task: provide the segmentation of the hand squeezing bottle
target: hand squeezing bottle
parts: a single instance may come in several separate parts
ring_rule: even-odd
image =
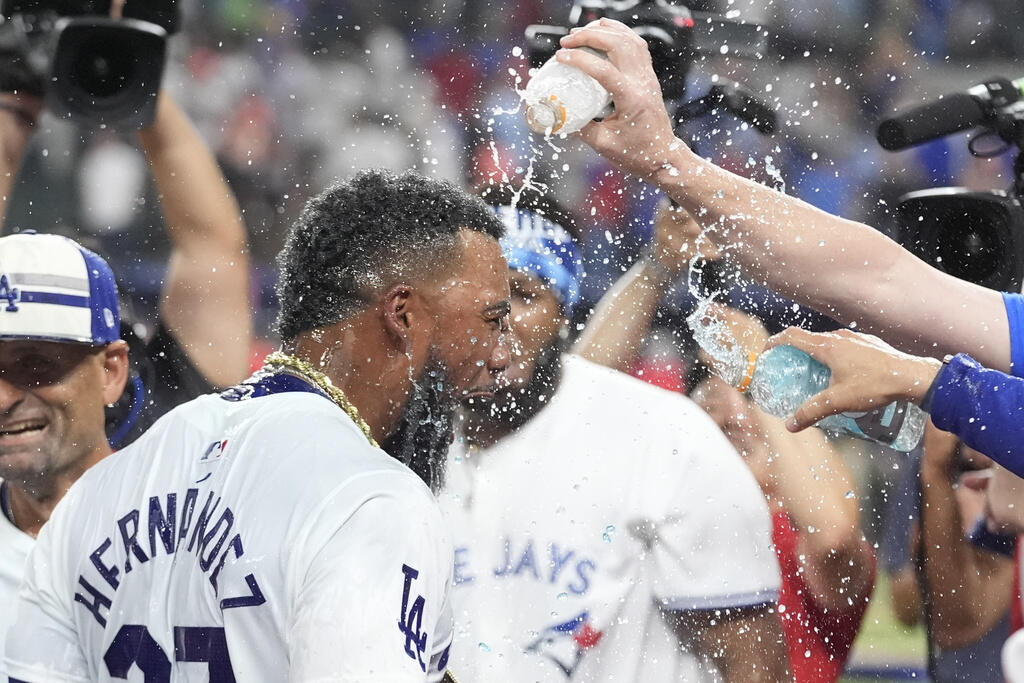
[[[593,119],[611,114],[611,94],[594,79],[576,67],[557,61],[553,56],[535,74],[526,86],[525,93],[527,123],[533,132],[546,135],[555,134],[568,134],[578,131]],[[588,47],[574,48],[589,52],[603,58],[607,58],[603,52]]]
[[[766,412],[780,418],[790,418],[802,404],[828,386],[831,373],[829,368],[794,346],[781,345],[759,354],[752,353],[746,358],[718,359],[723,379],[741,391],[749,393],[754,402]],[[847,434],[874,441],[901,451],[909,451],[916,447],[922,437],[928,415],[916,405],[908,401],[896,401],[872,411],[861,413],[845,413],[827,417],[816,423],[817,427],[830,431]]]

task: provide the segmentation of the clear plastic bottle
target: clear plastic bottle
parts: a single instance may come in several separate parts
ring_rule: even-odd
[[[578,131],[593,119],[611,114],[611,94],[595,80],[575,67],[558,61],[553,56],[535,74],[526,86],[524,97],[527,106],[526,113],[527,123],[533,132],[546,135],[555,134],[568,134]],[[586,47],[575,48],[585,50],[603,58],[607,58],[603,52]]]
[[[831,372],[829,368],[795,347],[785,345],[772,348],[760,355],[752,354],[745,362],[735,360],[720,363],[723,379],[742,391],[748,391],[755,403],[766,412],[780,418],[790,418],[806,400],[828,387]],[[859,413],[845,413],[824,418],[814,426],[830,431],[849,434],[880,443],[900,451],[910,451],[921,441],[928,415],[914,404],[907,401],[897,401],[871,412]]]

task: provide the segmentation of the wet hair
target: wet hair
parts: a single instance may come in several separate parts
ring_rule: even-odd
[[[409,282],[451,265],[459,257],[458,234],[461,229],[475,230],[500,240],[504,230],[501,222],[485,203],[449,183],[410,172],[398,174],[382,170],[368,170],[311,198],[290,230],[277,260],[280,272],[277,290],[280,306],[276,327],[283,340],[290,341],[303,332],[332,324],[365,308],[375,293],[403,278]]]

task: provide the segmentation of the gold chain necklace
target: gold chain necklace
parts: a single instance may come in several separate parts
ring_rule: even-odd
[[[362,431],[372,446],[379,447],[372,435],[368,424],[360,415],[356,406],[351,403],[342,390],[335,386],[329,377],[315,368],[308,362],[294,356],[279,351],[271,354],[264,360],[264,369],[270,366],[289,369],[315,385],[343,410],[356,424]]]

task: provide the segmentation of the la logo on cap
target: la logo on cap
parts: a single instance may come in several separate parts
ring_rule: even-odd
[[[0,275],[0,299],[6,299],[8,303],[4,310],[8,312],[16,312],[19,310],[17,304],[20,297],[20,293],[18,289],[10,286],[7,275]]]

